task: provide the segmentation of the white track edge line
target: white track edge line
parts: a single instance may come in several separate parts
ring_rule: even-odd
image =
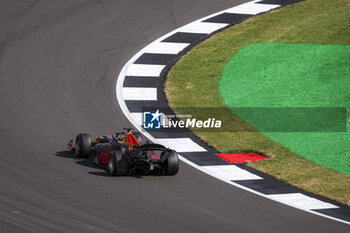
[[[146,46],[137,53],[132,57],[130,59],[123,67],[119,74],[120,75],[116,74],[118,77],[116,84],[116,97],[119,105],[122,111],[126,117],[134,126],[138,130],[145,136],[151,140],[156,142],[158,140],[148,133],[142,130],[140,126],[134,121],[126,105],[126,104],[122,98],[122,90],[126,72],[129,67],[150,47],[154,44],[163,40],[173,34],[179,31],[175,29],[152,42]],[[273,201],[293,207],[303,211],[323,217],[346,224],[350,225],[350,222],[340,219],[324,214],[310,210],[301,209],[291,204],[283,203],[274,200],[266,195],[249,188],[227,180],[221,178],[211,174],[207,172],[198,165],[192,162],[180,155],[179,154],[179,159],[184,162],[193,167],[209,175],[229,184],[244,190],[255,194]],[[225,12],[228,9],[221,11],[199,19],[192,22],[191,23],[204,20]],[[260,0],[253,0],[254,3]],[[183,25],[185,26],[189,24]]]

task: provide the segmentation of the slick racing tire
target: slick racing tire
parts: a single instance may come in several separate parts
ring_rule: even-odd
[[[75,143],[75,153],[78,158],[88,158],[91,151],[91,138],[89,134],[82,133],[77,135]]]
[[[165,162],[165,174],[170,176],[175,175],[178,173],[179,169],[179,160],[178,155],[176,151],[172,151],[169,156]]]
[[[127,163],[120,152],[115,152],[111,154],[109,154],[108,159],[107,170],[109,175],[112,176],[117,176],[125,175],[127,168]]]

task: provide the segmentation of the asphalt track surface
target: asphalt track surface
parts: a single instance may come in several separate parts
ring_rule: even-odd
[[[223,0],[171,0],[57,1],[1,0],[0,5],[0,142],[0,232],[279,232],[349,232],[349,226],[265,199],[222,182],[182,163],[179,174],[173,177],[142,176],[126,177],[108,177],[104,171],[95,167],[88,161],[77,159],[65,151],[67,140],[80,132],[88,132],[95,136],[106,134],[130,125],[120,110],[115,97],[115,86],[117,74],[130,57],[150,42],[176,28],[199,18],[243,2]]]

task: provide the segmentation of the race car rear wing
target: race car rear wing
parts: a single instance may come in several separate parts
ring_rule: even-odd
[[[139,146],[135,148],[134,147],[134,151],[149,150],[160,150],[164,151],[167,150],[171,150],[167,148],[162,145],[158,144],[153,144],[153,143],[151,144],[146,144]]]

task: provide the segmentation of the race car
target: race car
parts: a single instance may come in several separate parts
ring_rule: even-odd
[[[139,132],[131,132],[131,129],[125,129],[125,132],[117,132],[107,136],[101,136],[93,140],[91,140],[90,134],[81,133],[76,136],[75,143],[71,139],[68,144],[68,148],[79,158],[88,158],[93,155],[92,161],[101,167],[107,170],[108,174],[112,176],[131,175],[135,174],[141,171],[146,174],[173,175],[177,175],[179,168],[179,160],[177,152],[163,146],[163,145],[151,143],[144,138]]]

